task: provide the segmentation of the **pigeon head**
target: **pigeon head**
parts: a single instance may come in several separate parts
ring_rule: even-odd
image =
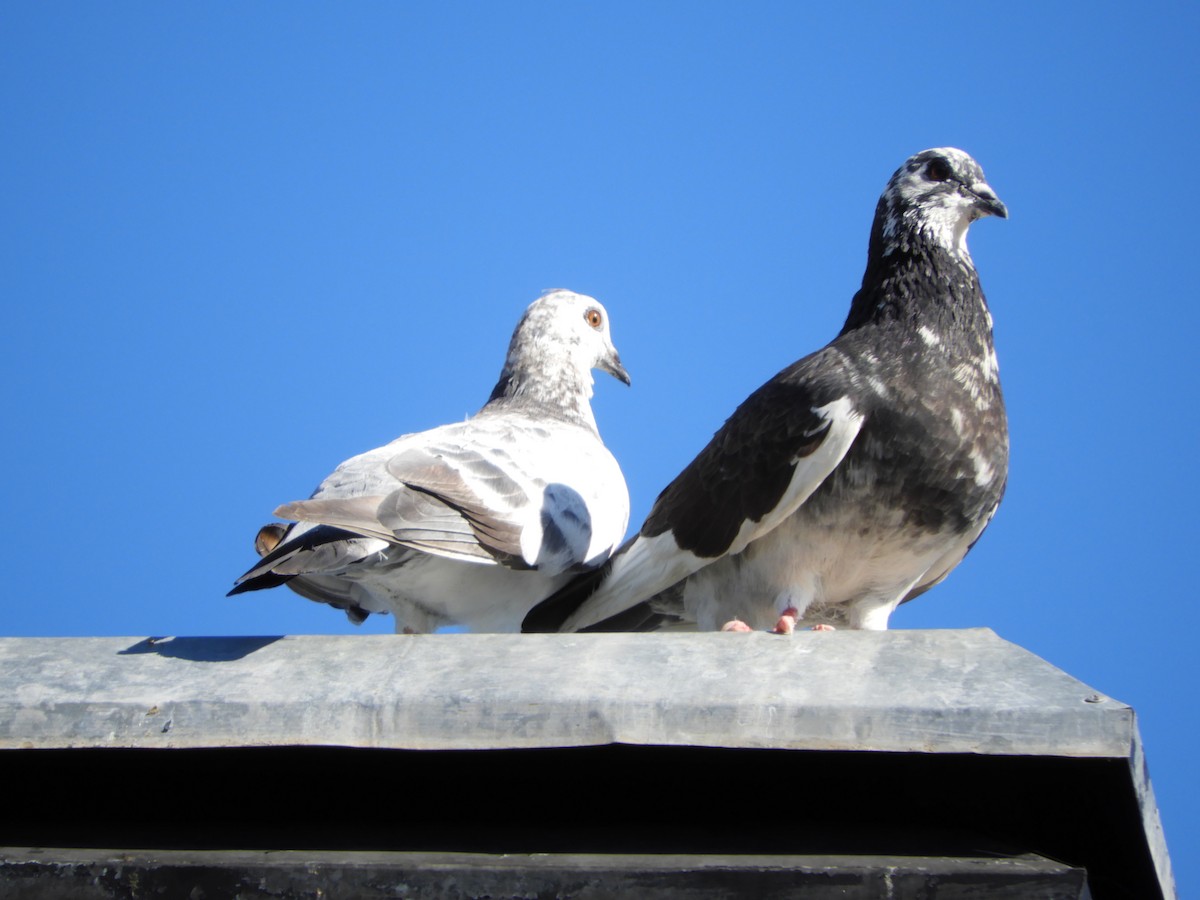
[[[513,334],[503,371],[489,402],[504,400],[529,402],[544,406],[575,410],[587,421],[592,421],[587,402],[592,394],[591,369],[601,369],[628,385],[630,378],[613,344],[607,311],[596,299],[567,290],[558,289],[546,292],[527,308]]]
[[[522,357],[568,363],[583,373],[595,368],[607,372],[628,385],[630,379],[612,342],[608,315],[603,305],[592,297],[557,288],[547,292],[530,305],[516,328],[509,350],[508,361],[519,364]]]
[[[885,254],[905,245],[914,237],[931,240],[953,253],[967,256],[966,235],[969,224],[987,214],[1007,218],[1007,209],[986,181],[981,167],[969,154],[954,148],[936,148],[923,151],[909,158],[893,175],[880,199],[878,214]]]

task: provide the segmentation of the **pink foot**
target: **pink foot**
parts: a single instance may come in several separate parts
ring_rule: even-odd
[[[836,630],[834,626],[826,624],[816,624],[811,627],[811,631],[826,632],[831,632]]]
[[[790,635],[794,632],[796,623],[799,615],[798,610],[794,607],[790,606],[783,611],[771,633],[786,635]]]
[[[740,620],[735,618],[726,623],[721,627],[720,631],[725,632],[749,632],[753,630],[745,623]]]

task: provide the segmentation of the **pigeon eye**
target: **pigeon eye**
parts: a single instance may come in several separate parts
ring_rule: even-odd
[[[585,312],[584,317],[588,325],[595,329],[599,330],[603,323],[603,317],[599,310],[591,308]]]
[[[929,163],[926,169],[926,174],[928,178],[934,181],[942,182],[950,180],[952,176],[952,172],[947,160],[940,158],[934,158]]]

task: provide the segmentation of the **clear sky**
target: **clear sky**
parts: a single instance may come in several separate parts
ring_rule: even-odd
[[[7,507],[2,526],[8,588],[0,635],[278,634],[355,631],[340,614],[281,589],[226,599],[224,593],[253,559],[252,535],[278,503],[305,497],[339,460],[402,434],[466,416],[487,400],[517,316],[546,287],[569,287],[605,302],[633,388],[597,374],[596,417],[630,484],[635,528],[660,490],[755,386],[836,334],[861,277],[873,205],[892,171],[914,151],[951,144],[974,154],[1012,216],[973,225],[970,244],[993,312],[1014,447],[1007,498],[988,533],[949,581],[893,616],[894,628],[986,626],[1137,709],[1182,895],[1200,894],[1200,787],[1195,776],[1197,659],[1197,302],[1193,240],[1200,7],[1187,4],[823,4],[818,12],[797,3],[258,3],[254,4],[8,3],[0,17],[0,287]],[[374,618],[362,630],[390,630],[390,620]]]

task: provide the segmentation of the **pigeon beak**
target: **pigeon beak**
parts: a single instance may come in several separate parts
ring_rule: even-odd
[[[613,376],[628,386],[632,383],[627,371],[622,364],[618,354],[613,350],[610,354],[598,362],[597,367]]]
[[[981,216],[990,214],[1002,218],[1008,218],[1007,206],[1000,200],[995,192],[985,182],[979,182],[969,186],[968,190],[976,197],[975,207]]]

